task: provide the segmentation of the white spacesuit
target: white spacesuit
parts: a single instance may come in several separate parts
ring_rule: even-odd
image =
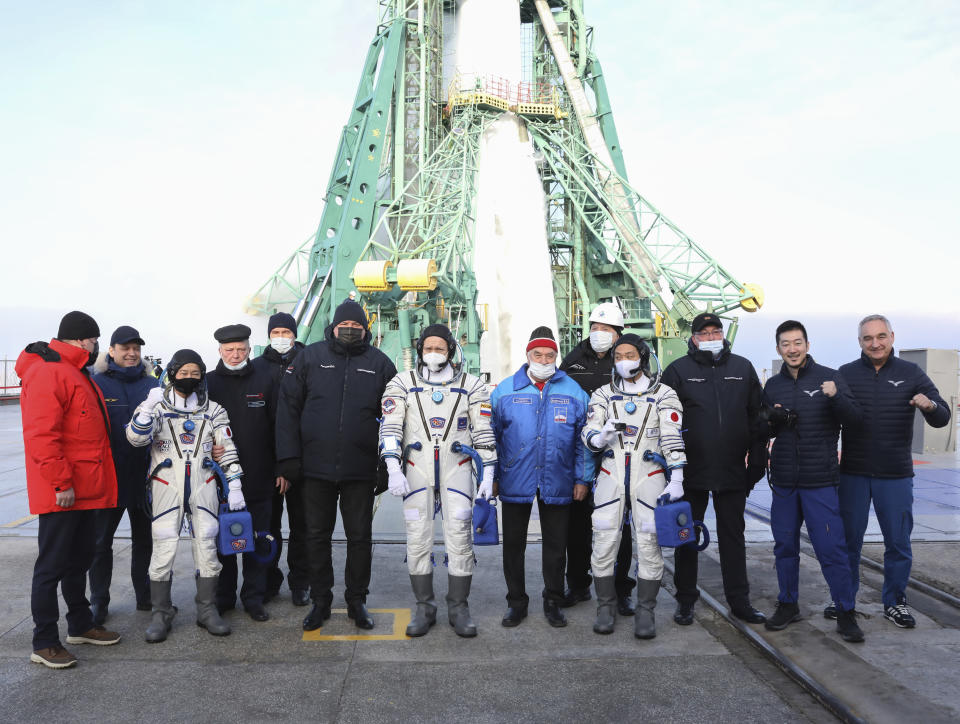
[[[147,640],[152,642],[164,640],[174,610],[170,601],[170,585],[180,532],[186,516],[192,539],[192,553],[197,572],[198,622],[216,635],[230,633],[229,627],[220,618],[214,602],[217,578],[221,569],[217,554],[219,500],[216,475],[213,469],[202,466],[205,459],[211,459],[214,444],[225,448],[219,463],[227,478],[231,509],[243,508],[244,503],[240,489],[241,470],[226,411],[218,404],[208,399],[203,381],[184,398],[174,390],[175,382],[171,380],[164,388],[156,388],[137,409],[126,429],[127,440],[136,447],[151,446],[149,487],[151,495],[153,548],[149,570],[154,611],[165,630],[155,629],[153,639],[149,628]],[[195,361],[182,350],[174,355],[168,367],[168,375],[171,379],[184,360]]]
[[[484,463],[479,493],[485,498],[492,497],[492,478],[496,457],[488,388],[479,378],[454,368],[450,361],[455,345],[448,329],[442,325],[431,325],[424,330],[417,348],[422,351],[424,339],[440,337],[449,345],[449,353],[434,361],[428,352],[434,371],[421,361],[416,372],[400,372],[388,383],[382,399],[383,417],[380,430],[380,450],[390,473],[390,493],[403,496],[403,512],[406,525],[408,570],[418,602],[418,611],[408,630],[408,635],[423,635],[435,619],[432,582],[432,551],[435,513],[440,511],[447,555],[450,587],[447,598],[451,623],[459,635],[475,635],[466,602],[474,565],[472,530],[472,515],[475,495],[474,464],[469,454],[452,450],[456,441],[475,449]]]
[[[614,349],[625,343],[640,348],[643,362],[632,363],[643,368],[632,382],[616,375],[616,382],[600,387],[591,397],[587,423],[581,435],[590,449],[601,454],[593,497],[593,549],[591,563],[598,599],[598,619],[593,630],[606,634],[613,630],[615,596],[614,569],[628,496],[635,534],[638,564],[638,608],[635,620],[635,632],[639,638],[651,638],[653,630],[652,611],[660,585],[664,564],[656,533],[654,513],[658,498],[666,492],[671,500],[683,497],[682,483],[678,479],[667,484],[664,467],[652,460],[644,460],[644,452],[649,451],[663,456],[670,470],[685,466],[686,458],[681,434],[682,406],[674,390],[649,378],[649,350],[635,335],[629,334],[620,339]]]

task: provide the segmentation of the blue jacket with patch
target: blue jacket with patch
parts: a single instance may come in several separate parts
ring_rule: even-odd
[[[92,379],[102,391],[110,421],[110,440],[118,487],[118,498],[117,507],[125,507],[137,499],[131,497],[131,491],[141,491],[147,478],[150,447],[136,448],[127,441],[125,428],[137,407],[145,400],[152,388],[159,384],[142,363],[134,367],[120,367],[108,356],[106,370],[93,375]]]
[[[558,370],[540,391],[527,374],[528,365],[524,364],[513,376],[502,381],[491,394],[492,420],[498,451],[497,478],[499,482],[499,496],[507,503],[531,503],[538,493],[546,504],[565,505],[572,503],[574,484],[592,485],[594,476],[594,459],[581,440],[581,430],[586,423],[589,397],[579,385],[563,371]]]

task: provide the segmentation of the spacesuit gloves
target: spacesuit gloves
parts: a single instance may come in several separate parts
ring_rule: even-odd
[[[663,494],[668,496],[670,503],[683,497],[684,493],[683,485],[681,480],[674,479],[669,482],[665,488]]]
[[[386,457],[385,461],[388,472],[388,491],[393,495],[398,497],[406,494],[410,492],[408,482],[401,468],[399,460],[394,457]]]
[[[245,500],[241,488],[241,481],[237,479],[229,481],[228,504],[231,511],[241,510],[241,509],[245,508]]]
[[[142,405],[142,411],[152,414],[163,399],[163,388],[159,387],[152,387]]]
[[[601,450],[605,448],[611,444],[618,434],[616,427],[621,421],[615,418],[608,418],[599,433],[592,438],[590,442],[592,447],[596,449]]]
[[[477,491],[477,496],[485,500],[489,500],[493,495],[493,481],[494,465],[484,465],[481,481]]]

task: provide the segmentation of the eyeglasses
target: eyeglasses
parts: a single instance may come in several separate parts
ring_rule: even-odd
[[[711,331],[707,330],[696,332],[693,335],[699,339],[718,339],[723,337],[723,333],[722,329],[716,329]]]

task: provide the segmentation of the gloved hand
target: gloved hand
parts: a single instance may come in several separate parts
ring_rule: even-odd
[[[153,387],[150,390],[146,398],[142,404],[141,409],[146,412],[151,413],[160,405],[163,399],[163,388],[159,387]]]
[[[602,449],[610,445],[616,437],[618,433],[615,426],[621,422],[618,418],[608,418],[599,433],[592,438],[591,445],[598,449]]]
[[[666,486],[663,492],[663,494],[668,496],[670,503],[683,497],[684,493],[682,480],[671,480]]]
[[[229,482],[228,504],[231,511],[241,510],[241,509],[245,508],[245,500],[241,488],[241,482],[238,478]]]
[[[278,467],[279,475],[285,478],[289,481],[294,482],[302,480],[303,476],[301,462],[300,458],[289,458],[278,461]]]
[[[477,496],[486,500],[488,500],[493,497],[493,465],[484,465],[481,481],[477,491]]]
[[[404,495],[410,492],[409,484],[401,468],[399,461],[393,457],[388,457],[385,460],[388,471],[388,491],[393,495],[399,497]]]

